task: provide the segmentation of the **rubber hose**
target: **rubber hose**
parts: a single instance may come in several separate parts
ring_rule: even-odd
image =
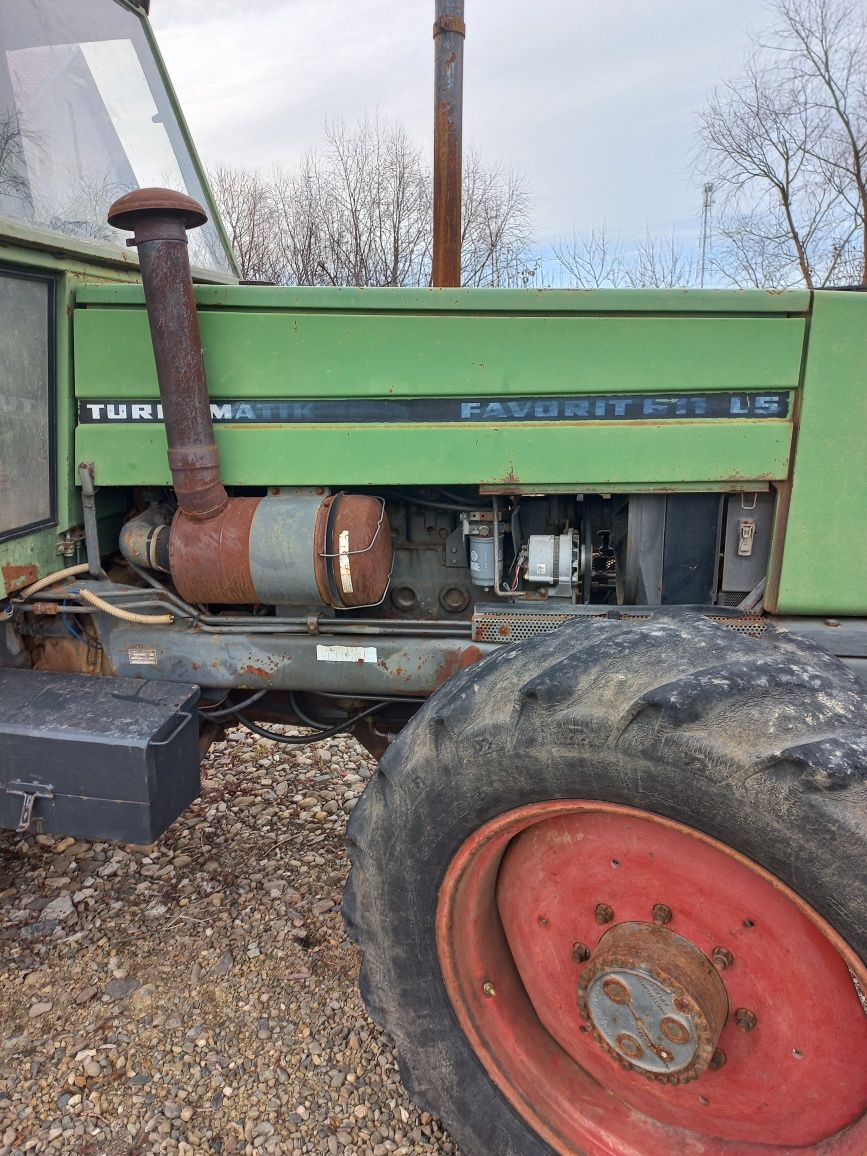
[[[81,589],[73,592],[73,596],[116,619],[130,623],[146,625],[167,625],[174,622],[174,616],[170,614],[164,614],[148,615],[122,609],[101,598],[88,589]]]
[[[62,570],[47,576],[27,587],[10,595],[16,601],[23,600],[40,591],[67,579],[89,571],[89,564],[83,563]]]

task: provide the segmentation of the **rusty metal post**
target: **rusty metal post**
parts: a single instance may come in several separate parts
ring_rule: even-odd
[[[435,111],[433,179],[433,249],[432,284],[438,287],[460,286],[461,281],[462,116],[463,112],[463,62],[465,33],[464,0],[436,0],[434,31],[435,45]]]
[[[205,224],[208,216],[196,201],[181,193],[163,189],[139,189],[118,199],[110,208],[108,218],[112,226],[135,233],[128,245],[137,246],[168,442],[168,457],[179,507],[193,521],[204,521],[217,517],[229,503],[220,475],[217,446],[215,441],[188,250],[187,230]]]

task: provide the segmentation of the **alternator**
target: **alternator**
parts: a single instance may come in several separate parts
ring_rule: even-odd
[[[580,581],[581,561],[581,549],[577,530],[558,535],[531,535],[529,539],[527,568],[525,577],[528,582],[548,586],[550,597],[571,598]]]

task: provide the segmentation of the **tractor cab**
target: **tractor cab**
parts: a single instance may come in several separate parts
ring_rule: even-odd
[[[206,183],[141,7],[125,0],[27,0],[5,7],[0,62],[0,235],[42,247],[69,249],[96,258],[97,252],[114,261],[128,260],[124,234],[106,224],[106,206],[123,194],[141,187],[160,186],[186,193],[209,206],[211,221],[191,237],[190,254],[193,267],[225,278],[233,275],[233,263],[206,191]]]
[[[71,314],[81,284],[138,280],[138,253],[126,245],[126,234],[107,224],[106,207],[121,194],[155,183],[192,196],[206,207],[209,221],[190,238],[190,256],[196,281],[235,280],[233,261],[193,146],[142,7],[126,0],[24,0],[4,5],[0,45],[0,419],[0,592],[6,593],[78,558],[82,523],[78,476],[73,467]]]

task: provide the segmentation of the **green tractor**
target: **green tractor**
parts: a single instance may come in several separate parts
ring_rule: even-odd
[[[411,1095],[442,1117],[468,1156],[815,1153],[860,1156],[867,1152],[867,840],[865,433],[867,297],[857,292],[467,290],[455,287],[462,3],[440,3],[437,22],[437,289],[312,289],[240,284],[203,174],[153,40],[144,3],[124,0],[6,0],[0,36],[0,826],[149,844],[197,797],[202,751],[231,724],[294,747],[349,731],[382,761],[349,822],[352,869],[343,906],[348,930],[364,951],[362,990],[371,1015],[395,1036]]]

